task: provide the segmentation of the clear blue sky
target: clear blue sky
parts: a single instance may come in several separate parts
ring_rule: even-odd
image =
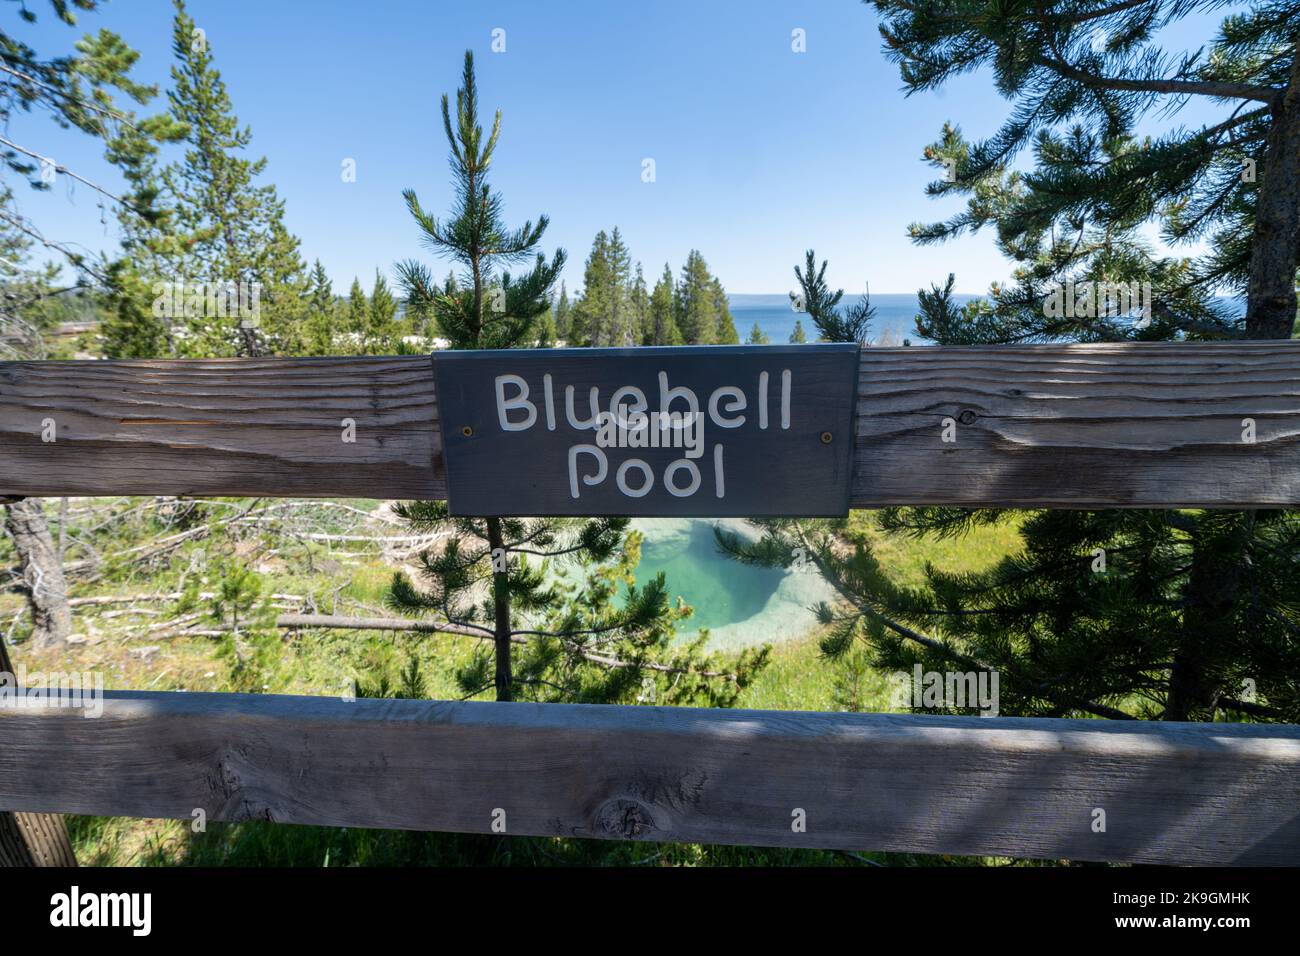
[[[340,292],[358,275],[365,283],[403,257],[424,256],[400,198],[402,188],[414,187],[426,208],[443,211],[451,198],[438,98],[457,87],[464,49],[476,53],[482,105],[504,111],[493,176],[512,224],[550,214],[545,249],[567,248],[569,289],[581,286],[582,265],[596,230],[618,226],[651,283],[668,261],[678,270],[690,247],[698,248],[730,293],[775,293],[793,286],[792,268],[810,245],[830,261],[829,279],[850,292],[911,292],[956,271],[959,291],[980,292],[1010,272],[986,234],[927,249],[911,245],[904,233],[909,221],[943,218],[960,208],[960,200],[929,201],[922,190],[935,173],[919,156],[949,119],[974,139],[994,132],[1009,110],[984,75],[965,77],[937,94],[903,97],[896,68],[884,59],[873,9],[855,0],[657,0],[653,3],[496,0],[490,2],[191,0],[188,8],[207,36],[240,119],[253,129],[253,152],[269,157],[268,176],[286,201],[288,226],[301,238],[304,258],[321,259]],[[72,30],[52,21],[43,2],[32,5],[44,17],[34,29],[18,23],[15,5],[5,4],[5,26],[44,53],[68,50],[81,32],[108,26],[142,53],[139,77],[165,85],[170,64],[170,1],[113,0]],[[103,223],[92,192],[60,183],[48,197],[19,191],[21,205],[50,237],[98,249],[116,245],[114,221]],[[113,179],[91,141],[34,115],[17,119],[8,134],[93,178]],[[357,160],[357,182],[344,184],[339,173],[345,157]],[[807,53],[791,52],[791,30],[806,30]],[[657,182],[641,182],[642,159],[655,159]],[[505,29],[506,52],[490,52],[495,28]],[[1195,43],[1210,38],[1201,26],[1185,34]],[[1177,122],[1199,122],[1205,113],[1184,111]]]

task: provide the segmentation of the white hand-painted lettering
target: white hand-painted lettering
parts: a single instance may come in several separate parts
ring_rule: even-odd
[[[570,445],[567,456],[570,496],[579,500],[583,487],[601,486],[611,475],[610,449],[681,449],[683,456],[667,464],[662,474],[662,487],[675,498],[689,497],[699,490],[703,478],[699,462],[705,453],[704,420],[721,429],[740,429],[752,420],[745,412],[755,404],[758,430],[768,429],[770,371],[759,372],[751,393],[739,385],[725,384],[712,389],[703,403],[694,388],[670,384],[668,371],[657,372],[659,408],[653,410],[643,388],[625,384],[611,391],[607,406],[602,408],[601,387],[586,384],[564,385],[564,423],[575,432],[595,432],[594,439]],[[544,410],[546,431],[558,431],[555,378],[549,371],[540,377],[541,400],[534,400],[528,378],[518,374],[500,374],[494,378],[497,419],[503,433],[525,432],[539,424],[539,412]],[[622,496],[641,499],[657,485],[654,465],[636,457],[621,461],[613,470],[614,484]],[[793,377],[791,369],[780,369],[779,424],[782,430],[791,429]],[[712,457],[714,495],[718,500],[726,497],[723,445],[715,444]],[[587,417],[580,417],[575,407],[577,391],[587,389]]]

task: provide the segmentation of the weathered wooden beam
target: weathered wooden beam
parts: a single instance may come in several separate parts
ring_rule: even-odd
[[[863,349],[860,359],[856,457],[852,500],[855,508],[900,504],[996,505],[1055,508],[1290,506],[1300,505],[1300,341],[1231,343],[1136,343],[1010,347]],[[944,418],[954,421],[953,442],[941,441]],[[1245,440],[1247,418],[1253,422],[1253,442]]]
[[[678,708],[433,702],[180,693],[108,692],[97,720],[63,699],[0,711],[0,809],[190,819],[201,809],[209,820],[271,820],[289,823],[475,832],[563,836],[1186,864],[1300,864],[1300,726],[1193,724],[713,710]]]
[[[0,363],[0,495],[196,494],[437,499],[445,495],[437,409],[428,357],[383,357],[160,361],[68,361]]]
[[[863,349],[860,362],[851,503],[858,508],[900,504],[1004,505],[1064,507],[1294,506],[1300,504],[1300,341],[1201,344],[1139,343],[1009,347]],[[0,363],[0,495],[194,494],[440,498],[447,492],[434,379],[428,356],[382,358]],[[346,441],[344,419],[355,421],[355,441]],[[1254,422],[1254,442],[1246,441],[1246,418]],[[42,441],[52,421],[54,442]]]

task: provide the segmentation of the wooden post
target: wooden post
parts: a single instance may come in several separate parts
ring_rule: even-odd
[[[77,862],[63,818],[60,814],[40,812],[15,812],[0,810],[0,867],[57,866],[76,866]],[[13,674],[14,670],[5,645],[3,635],[0,635],[0,672]],[[0,735],[0,747],[8,746],[8,742]]]

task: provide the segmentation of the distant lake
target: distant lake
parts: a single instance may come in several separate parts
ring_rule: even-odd
[[[808,314],[793,311],[788,294],[728,294],[728,303],[740,341],[746,341],[755,321],[774,345],[787,343],[797,319],[802,321],[808,341],[816,341],[816,330]],[[918,345],[932,343],[916,334],[914,320],[920,308],[916,294],[871,294],[870,303],[877,312],[869,328],[869,341],[876,342],[888,334],[899,346],[905,338]],[[1245,315],[1245,299],[1237,297],[1223,297],[1220,301],[1239,315]],[[954,294],[953,301],[963,304],[981,296],[969,294]],[[859,297],[846,291],[841,306],[855,303]]]
[[[796,320],[801,320],[809,342],[817,339],[816,329],[808,315],[792,310],[788,293],[776,294],[728,294],[728,302],[737,332],[742,342],[746,341],[755,321],[774,345],[788,343]],[[918,300],[915,294],[873,294],[870,299],[876,314],[869,329],[869,340],[878,341],[888,333],[900,346],[903,339],[909,339],[915,344],[925,344],[929,342],[915,333],[915,317],[918,312]],[[846,292],[841,306],[849,305],[858,301],[858,296]],[[962,304],[978,296],[970,295],[954,295],[954,300]]]

